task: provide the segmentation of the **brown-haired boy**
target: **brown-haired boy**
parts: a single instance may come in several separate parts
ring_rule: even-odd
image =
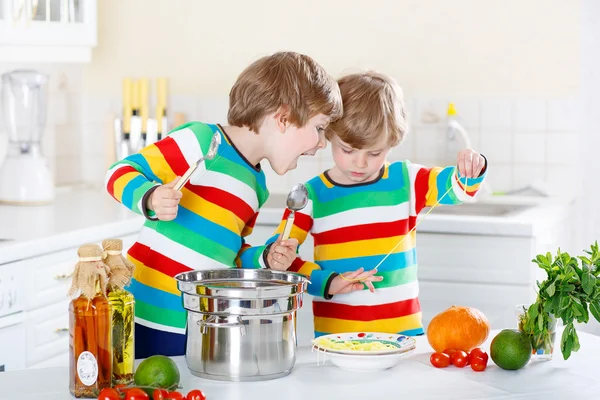
[[[486,166],[484,157],[470,149],[459,151],[457,166],[428,168],[405,161],[387,163],[386,158],[390,149],[400,143],[407,133],[406,112],[401,89],[392,78],[375,72],[366,72],[343,77],[339,81],[345,115],[328,127],[326,135],[331,144],[335,166],[306,183],[311,201],[295,218],[295,224],[290,237],[296,238],[301,245],[309,232],[314,238],[314,263],[296,259],[289,269],[310,276],[309,293],[316,296],[313,304],[315,336],[346,332],[380,332],[418,335],[423,333],[418,293],[416,244],[414,231],[407,235],[415,225],[420,211],[435,204],[456,204],[475,195],[484,177]],[[380,262],[401,240],[400,244],[388,258]],[[359,278],[377,273],[362,283]],[[283,220],[277,232],[282,232]],[[365,291],[365,285],[374,293]]]
[[[259,210],[269,196],[260,162],[266,158],[275,172],[281,174],[295,168],[300,155],[312,155],[326,144],[324,132],[330,122],[340,117],[343,112],[338,84],[311,57],[291,52],[281,52],[257,60],[242,72],[231,90],[228,117],[229,126],[212,125],[198,122],[187,123],[173,130],[166,138],[115,164],[107,173],[106,188],[111,195],[130,209],[147,217],[137,241],[128,252],[128,257],[136,266],[134,278],[129,288],[136,298],[136,358],[144,358],[156,354],[183,355],[186,347],[186,316],[174,276],[184,271],[218,268],[264,268],[263,254],[264,246],[250,247],[243,238],[251,233]],[[202,166],[180,192],[172,188],[188,168],[206,153],[214,133],[220,133],[221,143],[216,156]],[[295,257],[297,242],[292,239],[269,248],[269,257],[276,255],[282,266],[288,267]]]

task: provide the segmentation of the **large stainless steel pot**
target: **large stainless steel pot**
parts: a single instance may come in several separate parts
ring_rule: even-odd
[[[299,274],[266,270],[219,269],[187,272],[177,275],[178,287],[182,294],[184,308],[188,311],[186,363],[193,374],[205,378],[232,381],[250,381],[271,379],[289,375],[296,361],[296,311],[302,306],[302,296],[308,284],[307,278]]]

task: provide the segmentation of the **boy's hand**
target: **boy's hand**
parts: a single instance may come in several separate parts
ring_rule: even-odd
[[[329,289],[329,295],[343,294],[355,291],[363,290],[365,285],[373,294],[375,290],[372,282],[379,282],[383,280],[383,276],[374,276],[377,270],[366,271],[365,273],[363,267],[353,272],[349,272],[339,275],[332,280]]]
[[[180,177],[177,177],[176,179],[166,184],[160,186],[152,192],[147,202],[147,208],[155,212],[157,218],[162,221],[170,221],[176,218],[178,211],[178,207],[182,194],[181,192],[173,189],[176,183],[179,181]]]
[[[275,242],[271,246],[267,255],[267,262],[269,267],[274,270],[281,271],[286,271],[295,259],[297,255],[296,253],[298,245],[298,239],[290,238],[284,241],[280,241],[280,235]]]
[[[465,149],[458,152],[458,157],[457,164],[460,175],[464,177],[471,178],[475,178],[479,177],[482,171],[485,166],[485,161],[484,157],[480,154],[471,149]]]

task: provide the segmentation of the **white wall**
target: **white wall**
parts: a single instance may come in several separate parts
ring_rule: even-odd
[[[394,76],[404,88],[412,126],[407,140],[392,155],[393,159],[404,158],[430,165],[452,162],[452,156],[445,153],[444,122],[431,123],[422,118],[430,113],[443,117],[448,101],[454,101],[475,145],[491,162],[489,181],[493,190],[509,190],[541,179],[557,190],[568,190],[575,176],[578,146],[577,101],[580,72],[580,2],[575,0],[531,0],[481,1],[477,0],[319,1],[234,0],[217,2],[190,0],[103,0],[98,2],[98,46],[89,65],[38,65],[51,74],[50,113],[46,145],[59,185],[84,181],[100,185],[106,169],[105,140],[111,133],[111,117],[120,111],[121,78],[168,76],[171,91],[169,111],[185,113],[187,118],[212,122],[225,122],[228,89],[243,68],[259,56],[281,49],[302,51],[314,57],[334,75],[362,68],[375,68]],[[280,178],[267,169],[271,191],[287,191],[294,183],[310,178],[332,164],[327,149],[314,158],[303,159],[298,169]],[[14,66],[0,65],[0,71]]]
[[[596,0],[582,0],[582,39],[581,72],[582,103],[581,112],[581,127],[582,143],[586,144],[578,149],[583,173],[582,177],[587,184],[583,185],[583,195],[578,203],[578,211],[577,230],[579,234],[577,241],[580,249],[588,249],[590,244],[600,239],[600,211],[598,207],[598,199],[600,195],[600,187],[596,184],[600,170],[600,165],[598,161],[598,150],[600,146],[600,127],[598,123],[598,111],[600,107],[600,101],[598,97],[600,90],[600,54],[598,50],[600,46],[600,26],[597,22],[600,18],[600,3]],[[600,324],[590,315],[591,321],[586,325],[577,328],[600,335]]]
[[[119,89],[119,81],[124,75],[169,76],[175,94],[226,94],[237,75],[246,65],[260,56],[283,49],[308,53],[335,75],[354,68],[371,67],[391,74],[399,80],[408,94],[465,96],[530,95],[554,96],[573,94],[578,87],[579,15],[579,0],[514,0],[492,1],[470,0],[309,0],[240,0],[218,1],[176,0],[103,0],[98,2],[99,18],[98,46],[93,55],[93,61],[85,70],[85,91],[92,93],[112,93]]]

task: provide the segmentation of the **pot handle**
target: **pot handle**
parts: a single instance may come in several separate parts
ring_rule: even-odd
[[[217,316],[209,316],[206,320],[202,319],[198,320],[197,323],[200,327],[201,334],[205,334],[208,327],[209,328],[241,328],[241,334],[243,337],[246,333],[245,325],[243,321],[239,315],[236,322],[216,322]]]

